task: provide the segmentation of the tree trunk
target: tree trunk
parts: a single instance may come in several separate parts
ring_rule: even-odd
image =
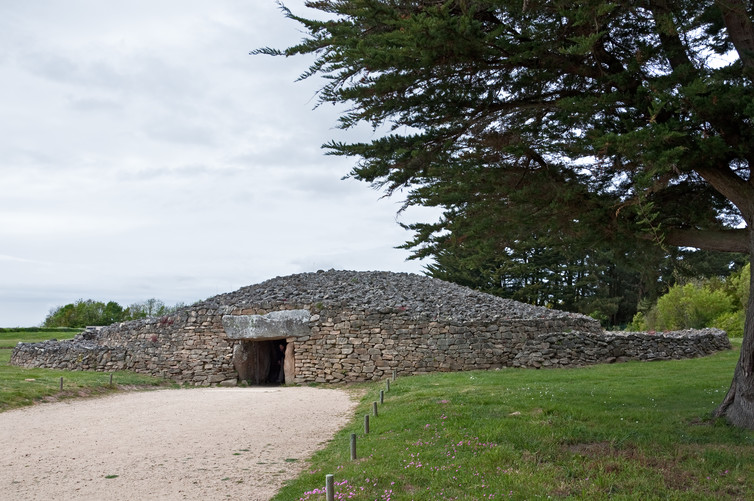
[[[734,46],[744,67],[744,72],[748,75],[750,79],[754,79],[754,25],[749,17],[745,3],[741,0],[717,0],[716,3],[722,14],[730,39]]]
[[[747,305],[743,340],[739,359],[735,369],[731,385],[723,401],[713,413],[714,417],[725,417],[729,423],[735,426],[754,430],[754,272],[751,276],[749,297]],[[754,242],[754,228],[749,224],[749,232],[750,250]],[[754,269],[753,252],[749,252],[749,259]]]

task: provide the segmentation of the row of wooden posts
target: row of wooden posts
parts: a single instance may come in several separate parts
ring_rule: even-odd
[[[64,379],[61,375],[59,383],[60,390],[62,393],[64,384]],[[113,384],[113,373],[110,373],[109,376],[109,385],[112,386]]]
[[[326,501],[334,501],[335,492],[334,487],[334,474],[326,474]],[[356,434],[353,432],[350,436],[350,456],[352,461],[357,460]],[[386,379],[386,390],[380,390],[379,395],[379,403],[380,405],[384,403],[384,395],[386,391],[389,392],[391,379]],[[370,415],[366,414],[364,417],[364,433],[369,434],[369,425]],[[378,417],[378,402],[374,400],[372,407],[372,414],[374,417]],[[396,381],[396,371],[394,368],[392,375],[392,381]]]

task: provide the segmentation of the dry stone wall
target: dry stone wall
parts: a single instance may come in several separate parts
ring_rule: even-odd
[[[41,343],[20,343],[14,350],[11,360],[12,364],[28,367],[42,367],[73,370],[91,370],[102,371],[129,370],[202,386],[221,384],[236,384],[236,373],[231,361],[233,343],[226,338],[222,326],[222,310],[197,309],[180,311],[170,316],[121,323],[101,328],[88,330],[69,341],[48,341]]]
[[[555,333],[576,328],[588,332],[601,331],[598,323],[586,317],[551,319],[513,319],[502,322],[498,319],[462,322],[445,319],[417,319],[405,311],[325,310],[312,317],[310,337],[298,338],[296,346],[296,382],[350,382],[385,378],[395,370],[398,374],[411,375],[445,371],[481,370],[512,366],[517,353],[531,337],[543,332]]]
[[[395,371],[402,375],[508,367],[562,367],[630,360],[647,360],[702,356],[731,346],[722,330],[652,336],[640,333],[606,333],[589,317],[522,304],[426,277],[399,273],[330,271],[281,277],[207,300],[164,317],[117,324],[81,333],[72,341],[19,344],[14,351],[10,362],[20,366],[102,371],[131,370],[196,385],[235,385],[239,377],[232,357],[253,341],[228,326],[264,325],[263,339],[286,339],[291,358],[286,358],[286,382],[349,382],[381,379]],[[275,318],[289,319],[295,312],[295,328],[277,327]],[[278,312],[298,310],[282,316]]]
[[[657,333],[639,332],[612,332],[590,333],[567,333],[539,334],[527,340],[513,360],[512,367],[571,367],[602,363],[624,362],[629,360],[648,361],[695,358],[732,348],[726,332],[718,329],[700,329]]]

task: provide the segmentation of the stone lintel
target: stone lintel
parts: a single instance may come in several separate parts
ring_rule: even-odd
[[[223,327],[229,339],[256,340],[278,339],[290,337],[297,337],[311,334],[308,324],[311,314],[307,309],[275,311],[264,315],[227,315],[222,317]]]

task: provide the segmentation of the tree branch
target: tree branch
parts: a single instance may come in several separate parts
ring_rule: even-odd
[[[746,6],[742,0],[717,0],[715,2],[720,9],[730,38],[743,64],[745,74],[750,80],[754,81],[754,27],[747,11]]]
[[[721,166],[695,166],[694,171],[696,172],[715,189],[733,203],[740,211],[742,216],[748,225],[754,224],[754,186],[748,183],[740,177],[727,165]]]
[[[671,230],[665,235],[664,242],[670,245],[682,247],[692,247],[704,250],[727,252],[734,252],[749,253],[750,249],[749,244],[748,229],[716,230],[685,230],[678,229]]]
[[[685,67],[691,69],[696,70],[687,52],[687,50],[676,29],[672,9],[666,0],[650,0],[649,6],[654,18],[658,36],[665,51],[665,55],[672,69],[676,71]]]

